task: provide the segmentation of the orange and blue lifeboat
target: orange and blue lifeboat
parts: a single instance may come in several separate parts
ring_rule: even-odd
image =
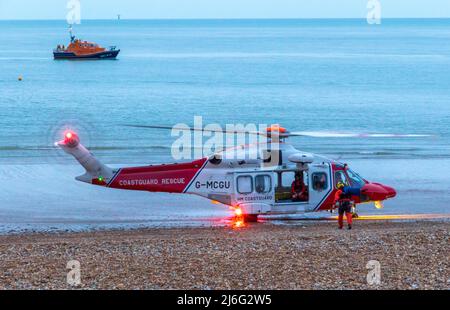
[[[95,43],[86,41],[82,41],[78,39],[72,38],[71,43],[66,47],[59,45],[53,50],[54,59],[115,59],[121,50],[113,46],[108,49],[102,47]]]

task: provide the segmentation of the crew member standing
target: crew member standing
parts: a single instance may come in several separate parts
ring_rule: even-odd
[[[352,219],[351,206],[352,208],[351,194],[349,194],[345,193],[344,188],[345,185],[341,182],[338,182],[337,187],[338,190],[335,195],[334,202],[336,204],[338,204],[338,219],[339,229],[343,229],[343,217],[344,213],[345,213],[348,226],[348,230],[352,228]]]

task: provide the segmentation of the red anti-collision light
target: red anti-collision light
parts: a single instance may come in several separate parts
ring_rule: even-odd
[[[64,144],[69,147],[75,147],[78,145],[79,141],[79,139],[77,135],[73,132],[69,131],[64,134]]]

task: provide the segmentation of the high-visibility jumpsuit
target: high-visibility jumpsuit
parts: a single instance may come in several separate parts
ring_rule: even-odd
[[[292,183],[291,188],[291,190],[292,200],[297,201],[305,201],[308,199],[307,188],[305,184],[301,181],[296,180]]]
[[[338,203],[338,224],[340,229],[344,228],[343,227],[343,216],[345,212],[348,227],[350,230],[352,227],[352,216],[351,209],[352,205],[351,194],[347,194],[342,190],[341,189],[336,192],[334,200],[334,204]]]

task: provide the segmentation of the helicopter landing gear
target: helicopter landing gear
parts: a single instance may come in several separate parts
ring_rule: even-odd
[[[358,218],[359,216],[357,213],[356,208],[354,205],[351,209],[352,218]]]

